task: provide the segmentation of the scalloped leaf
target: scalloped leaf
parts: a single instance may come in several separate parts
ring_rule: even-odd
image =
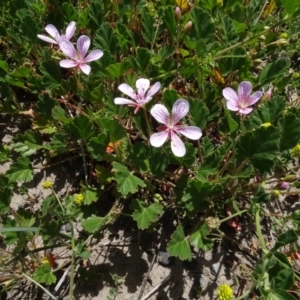
[[[262,127],[247,133],[242,136],[238,142],[236,147],[237,151],[237,156],[238,163],[241,163],[249,159],[253,166],[261,172],[267,172],[271,170],[274,164],[274,159],[278,153],[279,144],[280,138],[280,131],[272,126],[267,128]]]
[[[143,202],[145,201],[142,200],[134,199],[131,204],[131,208],[134,210],[133,217],[133,218],[137,223],[138,228],[142,229],[142,230],[147,228],[151,225],[150,224],[156,221],[159,215],[163,214],[163,206],[158,203],[153,203],[149,205]]]
[[[185,237],[183,227],[180,223],[176,230],[171,237],[171,239],[167,246],[167,250],[170,254],[171,256],[175,256],[180,258],[182,260],[191,260],[192,258],[192,254],[190,246],[188,242]]]

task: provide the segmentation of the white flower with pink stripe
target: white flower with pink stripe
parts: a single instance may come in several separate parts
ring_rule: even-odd
[[[164,124],[158,127],[159,132],[151,135],[150,140],[150,144],[155,147],[159,147],[163,145],[166,141],[171,140],[171,149],[175,156],[182,157],[186,154],[186,149],[184,144],[178,135],[183,135],[190,139],[194,140],[198,140],[202,135],[201,129],[195,126],[190,126],[184,125],[179,121],[186,116],[189,110],[189,104],[187,100],[182,99],[178,99],[174,104],[172,109],[172,113],[170,114],[165,106],[160,104],[156,104],[150,111],[151,114],[158,122]]]
[[[91,68],[87,63],[101,58],[103,55],[103,51],[98,49],[91,51],[88,55],[87,53],[89,49],[91,42],[89,36],[81,35],[77,41],[77,51],[74,46],[70,41],[66,40],[61,41],[59,45],[62,52],[71,59],[60,60],[60,66],[64,68],[71,68],[75,67],[77,69],[77,73],[81,71],[87,75],[89,75]]]

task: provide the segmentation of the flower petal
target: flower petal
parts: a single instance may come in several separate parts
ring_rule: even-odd
[[[201,129],[195,126],[192,126],[180,125],[175,127],[174,126],[174,130],[187,137],[190,139],[195,140],[199,140],[202,135]]]
[[[257,91],[255,92],[250,96],[249,101],[249,106],[254,104],[260,100],[260,99],[263,95],[261,91]]]
[[[252,86],[251,82],[247,81],[244,81],[240,83],[238,87],[238,95],[240,98],[247,99],[250,95],[252,90]]]
[[[136,85],[138,97],[137,100],[139,100],[138,102],[142,103],[146,103],[146,102],[150,101],[150,99],[148,100],[145,99],[145,95],[150,85],[150,81],[147,79],[141,78],[136,81]]]
[[[103,56],[103,51],[101,50],[94,50],[92,51],[88,54],[84,60],[84,62],[88,62],[93,61],[99,59]]]
[[[48,24],[45,28],[45,29],[49,35],[53,37],[56,41],[58,41],[60,37],[60,35],[58,31],[54,25],[50,24]]]
[[[131,98],[135,100],[137,99],[137,96],[133,89],[127,84],[126,83],[122,83],[124,84],[119,85],[118,89],[123,93],[130,97]]]
[[[237,102],[231,101],[227,101],[226,105],[229,110],[234,111],[238,111],[240,109]]]
[[[114,99],[114,103],[117,105],[126,105],[137,106],[137,103],[131,100],[124,98],[120,98],[118,97]]]
[[[175,125],[177,123],[184,117],[185,117],[189,110],[189,104],[187,100],[183,99],[178,99],[174,104],[172,110],[172,116],[171,125]]]
[[[61,60],[59,64],[60,64],[61,67],[65,68],[69,68],[76,67],[77,65],[77,63],[75,61],[71,60]]]
[[[241,114],[245,114],[245,115],[250,113],[253,109],[250,107],[246,108],[242,109],[243,108],[239,109],[239,113]]]
[[[163,124],[169,127],[170,115],[168,111],[165,106],[164,106],[160,104],[156,104],[151,108],[150,113],[158,122]]]
[[[44,41],[50,43],[54,44],[58,44],[55,40],[46,36],[42,35],[37,35],[38,37],[39,38]]]
[[[172,152],[173,152],[175,156],[179,157],[183,157],[186,153],[186,149],[184,144],[180,138],[175,134],[177,133],[172,132],[171,135],[171,146]]]
[[[167,140],[169,136],[169,134],[167,130],[152,134],[150,138],[150,144],[154,147],[161,147]]]
[[[150,89],[147,93],[146,96],[147,101],[145,102],[149,102],[154,94],[157,93],[161,86],[160,82],[156,82]]]
[[[77,48],[79,59],[82,60],[84,59],[88,51],[91,42],[89,37],[85,35],[83,35],[79,37],[77,41]]]
[[[236,106],[238,104],[239,100],[239,98],[237,94],[232,88],[228,87],[223,89],[222,93],[225,99],[233,102],[236,102]]]
[[[91,67],[89,65],[85,64],[80,64],[79,66],[82,72],[86,74],[86,75],[90,75],[89,74],[91,70]]]
[[[74,36],[76,29],[76,23],[73,21],[71,21],[68,26],[66,30],[66,34],[65,35],[68,40],[69,40]]]
[[[61,42],[60,41],[59,45],[62,52],[67,56],[75,60],[78,60],[77,53],[74,46],[70,41],[66,40],[65,40]]]

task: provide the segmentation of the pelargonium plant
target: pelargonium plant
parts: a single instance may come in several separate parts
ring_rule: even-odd
[[[153,265],[145,259],[143,248],[157,256],[175,257],[192,262],[179,266],[189,272],[192,265],[197,281],[186,277],[187,283],[181,290],[181,298],[263,299],[296,300],[300,282],[299,257],[300,213],[298,202],[300,191],[300,123],[298,50],[300,6],[298,1],[238,1],[190,1],[182,0],[140,1],[77,0],[49,1],[9,0],[0,5],[0,101],[1,112],[0,179],[0,237],[3,244],[0,249],[1,293],[10,293],[7,298],[14,298],[14,289],[19,285],[28,285],[27,290],[52,299],[65,298],[64,291],[69,291],[68,300],[78,297],[78,278],[83,291],[88,279],[93,278],[93,269],[86,266],[102,264],[92,252],[106,247],[109,273],[113,280],[108,294],[99,297],[127,299],[134,296],[138,299],[153,297],[161,283],[153,276],[153,287],[148,283]],[[122,265],[121,270],[111,251],[113,242],[119,253],[144,274],[132,277],[133,266]],[[210,265],[203,252],[214,250],[210,255],[217,260],[229,251],[229,256]],[[213,285],[198,276],[217,269]],[[164,284],[175,284],[171,275],[163,280]],[[134,281],[135,289],[119,288]],[[137,290],[139,295],[127,294],[123,291]],[[136,254],[133,260],[128,255],[128,249]],[[111,242],[111,232],[120,234]],[[165,289],[166,298],[171,298],[170,289]],[[124,245],[123,233],[129,236]],[[145,287],[151,291],[143,297]]]

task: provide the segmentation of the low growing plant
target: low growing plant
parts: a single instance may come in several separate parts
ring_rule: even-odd
[[[259,1],[216,0],[110,1],[103,0],[61,1],[8,0],[0,7],[0,86],[2,126],[5,134],[14,126],[17,131],[9,142],[3,142],[0,151],[1,164],[9,167],[0,177],[0,207],[2,227],[0,231],[7,249],[0,249],[3,290],[8,290],[21,282],[31,282],[56,299],[46,286],[60,282],[55,272],[65,267],[56,265],[59,258],[50,253],[55,249],[72,249],[64,253],[70,266],[69,300],[73,298],[76,263],[88,260],[91,251],[89,246],[93,238],[121,216],[132,218],[140,230],[158,230],[162,225],[162,215],[171,211],[176,227],[167,242],[167,252],[182,260],[192,260],[193,249],[211,250],[216,240],[230,238],[222,226],[226,224],[238,230],[252,224],[259,241],[259,259],[254,267],[250,284],[236,299],[296,299],[300,280],[299,265],[291,263],[299,258],[299,233],[300,209],[287,214],[270,213],[268,208],[277,206],[279,197],[299,194],[300,112],[297,95],[299,91],[298,54],[299,1]],[[13,192],[18,193],[20,186],[33,181],[40,158],[45,162],[43,169],[61,160],[81,159],[80,184],[64,195],[58,195],[57,182],[45,181],[41,185],[52,192],[37,211],[11,208]],[[215,292],[221,300],[233,298],[234,291],[226,283]],[[271,219],[275,234],[273,243],[261,224],[266,217]],[[101,206],[107,196],[111,200],[109,212],[98,215],[94,207]],[[87,234],[85,239],[75,237],[73,222],[80,223]],[[61,227],[67,224],[71,227],[70,234],[62,232]],[[115,277],[116,286],[109,297],[114,299],[119,280]],[[37,238],[42,238],[43,245],[37,246]]]

